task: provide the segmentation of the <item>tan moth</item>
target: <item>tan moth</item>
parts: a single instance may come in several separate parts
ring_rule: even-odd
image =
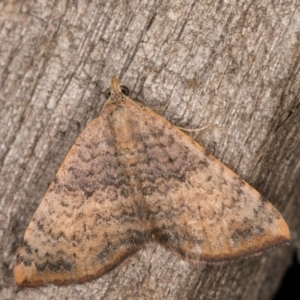
[[[112,78],[110,96],[99,116],[88,124],[79,136],[64,160],[27,228],[17,253],[14,269],[14,279],[19,286],[38,286],[50,283],[61,284],[84,281],[100,276],[118,265],[127,257],[142,248],[147,241],[153,239],[192,263],[204,261],[208,263],[221,262],[258,253],[277,244],[290,240],[289,229],[279,212],[253,188],[211,155],[207,155],[202,147],[168,121],[151,110],[138,104],[123,94],[117,78]]]

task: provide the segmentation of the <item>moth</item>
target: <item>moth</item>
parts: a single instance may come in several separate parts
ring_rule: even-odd
[[[290,239],[289,228],[278,211],[253,188],[232,171],[211,155],[208,155],[202,147],[172,124],[151,110],[130,99],[126,89],[120,85],[118,79],[112,78],[108,99],[99,116],[88,124],[79,136],[64,160],[28,226],[18,250],[14,266],[14,279],[19,286],[38,286],[50,283],[58,285],[85,281],[102,275],[120,264],[125,258],[139,250],[150,240],[156,241],[191,263],[205,262],[210,263],[223,262],[258,253]]]

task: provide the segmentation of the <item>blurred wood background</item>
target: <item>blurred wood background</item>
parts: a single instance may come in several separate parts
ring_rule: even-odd
[[[299,235],[300,155],[300,8],[299,1],[154,1],[138,0],[87,1],[5,0],[0,2],[0,279],[0,299],[207,299],[272,299],[300,241]],[[112,74],[117,76],[131,89],[131,97],[150,107],[162,106],[169,100],[169,105],[162,115],[178,127],[199,128],[208,124],[214,124],[204,130],[191,133],[192,137],[269,199],[285,218],[291,229],[293,240],[289,246],[281,246],[269,251],[261,256],[217,266],[188,264],[157,244],[151,244],[99,279],[82,284],[59,287],[54,286],[32,289],[19,289],[11,278],[15,252],[22,235],[47,188],[72,144],[85,125],[99,113],[105,101],[103,92],[109,85]]]

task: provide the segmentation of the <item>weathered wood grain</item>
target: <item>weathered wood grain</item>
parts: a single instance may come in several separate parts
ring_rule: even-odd
[[[99,113],[105,101],[103,93],[108,86],[112,75],[117,75],[132,91],[131,97],[145,103],[149,107],[163,106],[170,100],[169,107],[160,113],[172,123],[182,127],[197,128],[209,124],[215,124],[205,130],[192,134],[193,138],[205,146],[207,150],[251,184],[279,210],[289,225],[295,242],[299,233],[299,160],[300,156],[299,113],[299,30],[299,5],[297,1],[292,2],[244,1],[236,3],[214,2],[150,1],[67,1],[51,2],[50,1],[2,1],[0,5],[0,70],[0,181],[1,297],[8,299],[31,299],[43,295],[45,299],[70,298],[90,299],[94,298],[113,299],[118,297],[146,299],[150,296],[159,299],[270,299],[291,259],[293,245],[266,253],[263,257],[215,267],[192,268],[160,247],[152,244],[131,258],[128,262],[96,281],[77,286],[18,290],[12,278],[12,267],[17,246],[31,217],[69,149],[84,126]]]

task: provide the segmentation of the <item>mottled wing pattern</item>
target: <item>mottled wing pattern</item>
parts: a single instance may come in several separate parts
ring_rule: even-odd
[[[117,265],[130,254],[139,249],[145,238],[141,222],[136,213],[136,207],[132,202],[130,185],[119,164],[114,144],[114,139],[108,119],[110,106],[108,105],[105,113],[90,123],[80,135],[69,152],[30,223],[26,231],[22,242],[17,254],[14,270],[15,281],[20,285],[35,286],[42,285],[52,282],[56,284],[83,281],[100,275]]]
[[[132,118],[136,124],[134,128],[139,144],[140,161],[139,165],[142,195],[149,213],[153,237],[168,248],[178,253],[183,257],[192,261],[203,261],[212,262],[225,261],[259,252],[276,244],[289,240],[289,230],[284,220],[274,207],[267,201],[253,188],[220,162],[212,156],[205,153],[204,149],[166,120],[148,109],[141,109],[131,103],[127,102],[128,109],[132,112]]]
[[[127,256],[140,249],[145,241],[151,237],[189,261],[218,262],[257,253],[278,243],[289,240],[289,229],[281,216],[271,204],[262,198],[260,194],[229,169],[210,155],[205,154],[204,149],[166,120],[147,108],[143,108],[122,94],[117,78],[112,78],[111,95],[99,117],[91,122],[81,133],[65,159],[25,232],[23,240],[18,250],[14,268],[14,279],[20,286],[37,286],[49,283],[62,284],[84,281],[101,275],[123,261]]]

